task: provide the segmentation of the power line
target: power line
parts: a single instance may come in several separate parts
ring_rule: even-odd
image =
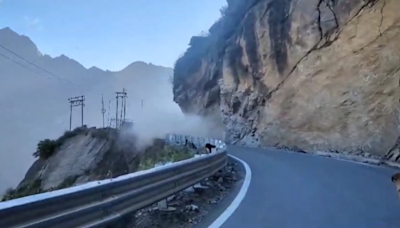
[[[7,48],[0,44],[0,47],[16,56],[30,64],[43,71],[59,79],[67,82],[71,84],[76,86],[81,87],[81,86],[64,78],[57,75],[43,68],[28,60],[11,50]],[[15,61],[14,61],[10,58],[2,54],[0,54],[4,57],[14,62],[17,62]],[[26,67],[24,67],[27,69],[30,69]],[[21,67],[21,64],[17,64],[20,65]]]
[[[104,107],[104,99],[102,94],[102,100],[101,101],[102,107],[101,111],[102,115],[103,129],[105,126],[104,119],[104,115],[106,111],[106,109]]]
[[[50,77],[43,75],[42,75],[39,73],[35,71],[20,63],[16,61],[11,58],[10,58],[5,55],[1,53],[0,52],[0,56],[13,62],[21,67],[22,67],[37,74],[41,76],[43,76],[49,79],[51,79]]]
[[[0,44],[0,48],[1,48],[9,52],[28,63],[33,66],[51,75],[52,76],[76,86],[82,88],[82,86],[70,81],[51,72],[41,67],[19,55],[13,51],[7,48]],[[125,87],[122,92],[117,92],[117,97],[116,118],[115,120],[116,124],[116,128],[118,128],[118,98],[121,98],[122,104],[120,121],[124,121],[126,117],[126,101],[127,95]],[[72,107],[77,106],[82,106],[82,115],[81,120],[83,126],[83,113],[84,101],[85,99],[83,95],[78,97],[68,99],[70,103],[70,130],[72,126]],[[0,52],[0,56],[13,62],[19,66],[24,68],[46,78],[50,79],[52,78],[31,69],[25,65],[7,56]],[[104,126],[104,114],[106,111],[104,107],[103,94],[102,96],[102,110],[101,110],[103,117],[103,128]],[[109,108],[108,116],[110,113],[110,105],[111,101],[110,99],[108,110]],[[108,117],[109,124],[113,120]]]

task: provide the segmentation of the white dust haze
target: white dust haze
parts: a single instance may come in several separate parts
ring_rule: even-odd
[[[19,103],[11,100],[0,99],[0,107],[3,111],[1,115],[4,121],[0,129],[0,193],[9,187],[15,187],[23,178],[27,170],[35,160],[31,155],[36,149],[37,142],[46,138],[55,139],[69,129],[69,106],[67,97],[85,94],[84,124],[90,127],[102,127],[103,123],[101,112],[101,97],[104,96],[104,103],[106,111],[104,122],[107,127],[110,118],[115,118],[115,91],[122,91],[122,88],[126,88],[128,93],[126,118],[134,121],[134,133],[138,138],[139,146],[146,146],[155,138],[164,138],[167,133],[173,133],[207,137],[212,127],[200,117],[183,115],[178,105],[173,102],[172,86],[168,79],[168,75],[164,74],[155,79],[141,78],[112,77],[103,83],[99,83],[88,89],[70,90],[62,94],[55,95],[57,90],[64,86],[62,83],[48,90],[39,91],[35,93],[22,93],[17,96]],[[81,125],[81,107],[73,107],[72,129]]]
[[[29,37],[17,33],[9,28],[1,28],[0,33],[0,44],[17,54],[18,56],[4,50],[0,50],[0,54],[8,58],[0,57],[0,193],[9,187],[15,187],[23,178],[26,172],[35,160],[32,156],[39,141],[47,138],[56,139],[69,129],[69,107],[68,98],[85,94],[84,125],[102,127],[101,98],[103,93],[106,112],[104,124],[108,125],[108,118],[115,118],[115,92],[126,88],[128,92],[127,109],[127,118],[134,121],[136,132],[144,145],[156,137],[161,138],[171,132],[206,136],[207,125],[198,117],[184,117],[179,108],[173,101],[170,79],[173,69],[137,61],[117,72],[106,71],[96,67],[86,68],[76,61],[64,55],[58,56],[49,56],[42,52]],[[73,110],[72,129],[81,125],[81,112],[79,107],[75,107]],[[141,102],[144,98],[144,104],[142,109]]]
[[[145,99],[141,108],[141,101],[133,101],[128,103],[130,116],[134,121],[134,133],[138,136],[139,147],[147,145],[155,138],[164,138],[166,134],[170,133],[192,135],[192,136],[209,137],[209,131],[213,129],[211,125],[203,119],[197,116],[186,116],[182,114],[178,105],[164,98],[164,99]]]

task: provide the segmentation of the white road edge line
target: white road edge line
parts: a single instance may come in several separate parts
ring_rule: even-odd
[[[239,192],[235,198],[232,202],[222,214],[207,228],[220,228],[228,219],[240,205],[242,201],[246,195],[247,192],[251,182],[252,174],[251,170],[248,164],[244,161],[232,155],[228,155],[238,161],[244,166],[245,170],[245,175],[243,183]]]
[[[335,159],[339,161],[341,161],[355,164],[360,165],[368,166],[373,167],[381,167],[381,166],[374,164],[366,163],[361,161],[357,161],[351,160],[340,158],[327,157],[325,158]]]

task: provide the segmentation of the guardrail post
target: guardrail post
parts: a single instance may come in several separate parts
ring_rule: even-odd
[[[168,204],[167,199],[164,199],[158,202],[158,209],[161,210],[167,210],[168,208]]]
[[[157,205],[159,210],[162,211],[175,211],[176,209],[177,208],[171,207],[169,207],[167,198],[162,200],[157,203]],[[155,167],[163,166],[165,164],[157,163],[159,164],[155,164],[154,168]]]

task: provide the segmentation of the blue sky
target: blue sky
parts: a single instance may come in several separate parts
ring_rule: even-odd
[[[226,4],[226,0],[0,0],[0,28],[7,26],[19,33],[29,36],[36,44],[42,53],[50,55],[54,57],[63,54],[78,61],[86,67],[96,66],[103,69],[120,70],[132,62],[139,60],[159,65],[172,67],[175,61],[186,49],[191,36],[200,34],[201,31],[206,31],[220,16],[219,9]]]

